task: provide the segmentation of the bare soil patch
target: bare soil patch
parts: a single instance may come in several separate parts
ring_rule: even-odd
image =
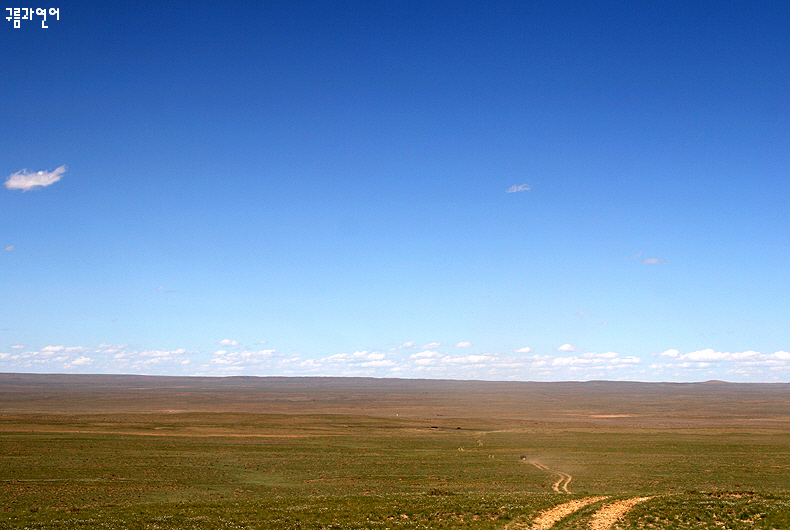
[[[592,516],[591,523],[591,530],[608,530],[622,517],[637,504],[651,499],[653,497],[639,497],[618,501],[604,506]]]
[[[514,523],[508,526],[506,530],[547,530],[560,520],[588,505],[605,499],[608,497],[586,497],[588,498],[579,499],[564,503],[542,512],[530,523]]]

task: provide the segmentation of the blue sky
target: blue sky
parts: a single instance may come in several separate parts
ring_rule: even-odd
[[[5,185],[0,194],[0,371],[233,375],[319,375],[538,380],[625,379],[651,381],[790,381],[790,252],[787,207],[790,197],[790,5],[786,2],[443,2],[109,2],[99,5],[64,1],[42,29],[40,19],[4,22],[0,35],[0,163]]]

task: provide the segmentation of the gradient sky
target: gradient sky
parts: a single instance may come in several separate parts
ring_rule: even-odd
[[[328,375],[527,380],[790,381],[790,2],[689,2],[251,2],[58,2],[59,19],[3,21],[0,39],[0,270],[0,371],[232,375]]]

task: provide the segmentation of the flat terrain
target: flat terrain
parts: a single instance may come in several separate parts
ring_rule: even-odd
[[[607,382],[572,383],[518,383],[322,378],[209,378],[0,374],[0,528],[270,528],[274,529],[387,528],[595,529],[616,528],[790,528],[790,384],[655,384]]]

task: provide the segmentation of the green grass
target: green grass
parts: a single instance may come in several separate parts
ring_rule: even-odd
[[[790,445],[785,423],[744,424],[707,417],[703,423],[680,425],[566,419],[559,412],[543,420],[495,417],[380,417],[363,408],[359,414],[292,414],[239,411],[57,413],[7,412],[0,415],[0,528],[98,528],[161,529],[176,528],[357,529],[498,529],[523,527],[540,511],[575,498],[604,495],[610,498],[587,507],[556,523],[555,530],[588,528],[591,515],[609,501],[639,496],[652,496],[616,524],[616,529],[790,529]],[[552,492],[553,476],[520,459],[522,455],[573,476],[569,495]]]

